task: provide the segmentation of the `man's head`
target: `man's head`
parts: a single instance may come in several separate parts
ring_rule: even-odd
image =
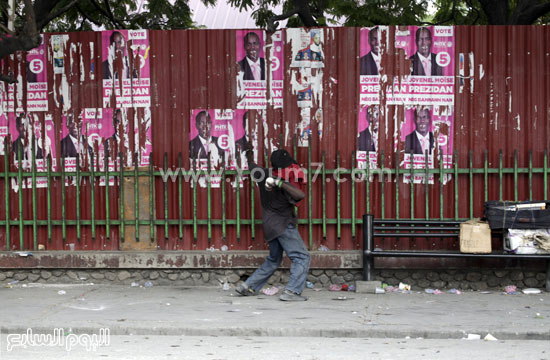
[[[426,57],[430,54],[432,46],[432,35],[430,29],[423,27],[419,27],[416,32],[416,40],[417,50],[422,56]]]
[[[314,117],[317,122],[318,123],[322,123],[323,119],[323,112],[322,108],[318,108],[314,116]]]
[[[379,54],[379,27],[375,27],[370,30],[370,31],[368,35],[368,40],[371,50],[375,55]]]
[[[375,106],[370,106],[367,110],[366,119],[367,117],[368,126],[372,128],[373,131],[376,131],[378,127],[379,119],[379,106],[377,105],[373,105]]]
[[[320,41],[321,41],[319,32],[316,31],[313,35],[313,41],[316,45],[320,45]]]
[[[422,136],[426,136],[430,130],[431,126],[431,113],[429,107],[425,107],[418,109],[417,107],[414,112],[414,120],[416,131],[422,135]]]
[[[111,34],[110,39],[110,45],[114,45],[115,52],[124,52],[124,42],[125,40],[123,35],[119,31],[115,31]]]
[[[122,120],[122,112],[120,108],[117,108],[113,113],[113,120],[112,118],[113,124],[113,128],[114,126],[115,133],[118,133],[119,126]]]
[[[199,136],[203,138],[203,139],[207,139],[210,138],[211,132],[211,128],[212,124],[210,114],[206,111],[203,110],[196,115],[196,127],[199,133]]]
[[[68,114],[66,118],[66,125],[70,135],[73,137],[77,138],[78,134],[78,130],[72,114]]]
[[[287,151],[283,149],[280,149],[273,152],[270,159],[271,160],[271,164],[273,169],[283,169],[293,164],[297,164],[297,163]]]
[[[23,137],[25,129],[25,115],[22,113],[16,117],[16,122],[15,120],[16,125],[16,129],[18,132],[20,137]]]
[[[255,33],[254,32],[250,32],[245,35],[244,40],[244,48],[246,52],[246,56],[252,61],[255,62],[257,61],[260,54],[260,50],[261,44],[259,36]]]

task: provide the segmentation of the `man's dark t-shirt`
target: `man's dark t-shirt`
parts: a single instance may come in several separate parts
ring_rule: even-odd
[[[283,234],[289,224],[297,225],[297,219],[294,208],[296,201],[285,191],[279,188],[274,188],[270,191],[265,190],[265,181],[269,174],[268,169],[260,167],[254,163],[250,167],[251,174],[259,189],[262,211],[262,215],[265,241],[270,241]]]

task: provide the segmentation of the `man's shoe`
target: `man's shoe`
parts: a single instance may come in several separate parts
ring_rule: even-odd
[[[295,293],[287,289],[285,289],[283,293],[279,297],[281,301],[304,301],[308,300],[308,298],[300,295],[300,294]]]
[[[257,294],[253,291],[255,290],[250,289],[247,284],[243,282],[235,288],[235,291],[242,296],[253,296]]]

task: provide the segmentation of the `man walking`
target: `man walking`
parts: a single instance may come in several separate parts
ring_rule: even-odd
[[[269,254],[264,263],[243,283],[236,287],[236,291],[243,296],[256,295],[265,284],[281,263],[284,250],[292,262],[289,281],[280,297],[281,301],[304,301],[308,299],[301,295],[304,288],[310,263],[310,256],[299,233],[296,228],[297,218],[293,207],[306,196],[300,188],[306,178],[297,163],[286,150],[277,150],[272,153],[271,158],[272,169],[261,168],[254,163],[252,146],[248,143],[246,154],[252,178],[258,186],[261,201],[264,235],[269,247]]]

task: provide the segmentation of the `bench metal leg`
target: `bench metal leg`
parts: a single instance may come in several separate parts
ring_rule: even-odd
[[[374,258],[372,254],[374,241],[373,238],[373,223],[374,215],[370,214],[364,214],[363,217],[363,281],[372,281],[374,276],[373,277],[374,267]]]

